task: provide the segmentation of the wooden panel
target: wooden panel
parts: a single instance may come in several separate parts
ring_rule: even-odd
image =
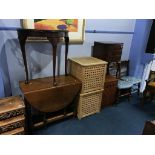
[[[146,121],[145,125],[144,126],[143,133],[141,134],[146,135],[155,135],[155,120],[153,121]]]
[[[102,96],[102,107],[110,105],[113,105],[115,102],[117,98],[117,84],[118,80],[116,78],[109,75],[107,75],[105,79],[104,90]]]
[[[20,128],[19,128],[9,131],[3,133],[0,135],[24,135],[24,128],[22,127]]]
[[[123,44],[119,43],[120,44],[112,44],[110,47],[108,44],[108,50],[122,50],[122,48]]]
[[[103,60],[108,62],[115,61],[120,61],[121,59],[122,50],[123,44],[121,43],[112,43],[108,42],[110,43],[94,42],[93,53],[92,55],[94,55],[92,56]],[[116,59],[115,57],[116,55]]]
[[[0,121],[6,119],[17,116],[19,115],[24,114],[24,110],[25,106],[23,101],[21,97],[17,96],[13,97],[11,97],[0,99]]]
[[[9,118],[11,119],[8,119],[0,121],[0,133],[6,132],[20,127],[24,127],[24,122],[25,118],[24,115],[20,115],[20,116]]]

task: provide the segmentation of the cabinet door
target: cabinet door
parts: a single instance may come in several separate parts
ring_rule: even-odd
[[[116,81],[106,82],[105,81],[104,90],[102,96],[102,107],[107,106],[113,105],[116,101],[116,96],[117,98],[116,94],[117,96],[117,79]]]

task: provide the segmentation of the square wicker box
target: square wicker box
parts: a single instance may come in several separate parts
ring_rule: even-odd
[[[88,93],[80,94],[78,105],[77,115],[80,120],[82,118],[90,115],[93,114],[100,112],[101,107],[102,95],[103,89],[101,90],[93,91]]]
[[[69,71],[71,75],[72,75],[81,81],[82,81],[82,88],[81,93],[84,93],[100,89],[103,89],[105,78],[107,63],[107,62],[101,60],[93,57],[82,57],[78,58],[70,58],[69,61]]]

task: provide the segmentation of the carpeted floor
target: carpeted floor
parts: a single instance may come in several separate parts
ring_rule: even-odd
[[[79,120],[75,118],[64,120],[60,122],[48,125],[48,126],[38,130],[33,133],[36,135],[141,135],[143,130],[144,125],[146,120],[151,120],[155,119],[155,103],[148,103],[144,105],[140,105],[138,96],[134,95],[135,96],[132,96],[130,103],[126,100],[121,101],[117,106],[105,107],[107,108],[102,109],[100,113],[89,116]]]

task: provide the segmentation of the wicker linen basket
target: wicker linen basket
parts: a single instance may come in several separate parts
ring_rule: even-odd
[[[80,119],[87,116],[100,112],[101,107],[102,95],[103,89],[95,91],[93,91],[88,93],[80,94],[79,103],[78,101],[78,106],[77,115],[79,119]]]
[[[72,75],[81,81],[82,81],[82,88],[81,93],[84,93],[100,89],[103,89],[104,85],[105,77],[106,72],[107,62],[101,60],[93,57],[82,57],[80,58],[70,58],[69,61],[69,71],[71,75]]]

